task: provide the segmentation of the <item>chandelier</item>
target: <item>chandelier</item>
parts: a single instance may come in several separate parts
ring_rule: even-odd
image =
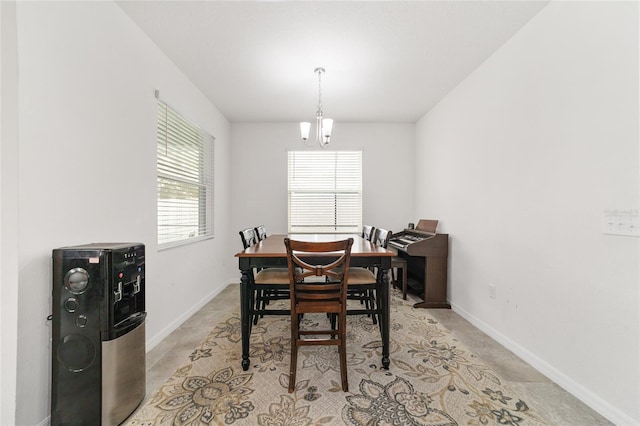
[[[326,70],[320,66],[313,71],[318,75],[318,103],[316,115],[316,134],[315,141],[309,141],[311,122],[300,122],[301,137],[306,146],[312,146],[317,143],[319,144],[321,148],[326,148],[329,143],[333,124],[333,120],[329,118],[324,118],[322,108],[322,102],[321,81],[322,75]]]

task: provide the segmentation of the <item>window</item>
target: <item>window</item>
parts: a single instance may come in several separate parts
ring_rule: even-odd
[[[361,233],[362,215],[362,151],[288,151],[288,230],[292,233]]]
[[[157,239],[160,248],[173,246],[206,238],[213,237],[213,138],[192,122],[183,117],[166,104],[158,99],[157,108]]]

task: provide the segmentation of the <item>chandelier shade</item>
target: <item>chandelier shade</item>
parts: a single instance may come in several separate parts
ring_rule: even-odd
[[[322,135],[322,141],[327,144],[329,143],[333,125],[333,119],[327,118],[323,118],[321,123]]]
[[[300,125],[301,137],[303,141],[307,141],[309,138],[311,123],[309,122],[300,122]]]

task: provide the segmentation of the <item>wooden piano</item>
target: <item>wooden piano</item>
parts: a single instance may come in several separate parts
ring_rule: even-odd
[[[413,305],[418,308],[446,308],[450,309],[450,305],[447,301],[448,240],[448,234],[436,234],[437,220],[420,220],[415,229],[408,229],[392,235],[388,244],[397,250],[399,256],[407,261],[408,277],[407,284],[412,290],[421,295],[424,301]]]

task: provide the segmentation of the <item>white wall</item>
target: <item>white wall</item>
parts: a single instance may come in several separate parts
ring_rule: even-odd
[[[15,423],[16,374],[17,350],[15,343],[17,339],[17,322],[18,310],[15,302],[18,294],[17,279],[18,274],[17,237],[18,211],[17,205],[18,189],[18,168],[15,160],[18,150],[18,118],[17,114],[18,96],[18,80],[15,14],[15,2],[0,2],[0,138],[1,142],[0,147],[0,425],[10,425]]]
[[[640,238],[602,235],[603,210],[640,208],[638,76],[638,4],[634,2],[552,2],[417,124],[416,163],[425,167],[416,167],[416,211],[441,219],[441,231],[451,234],[449,297],[455,309],[597,410],[619,425],[640,424],[639,271]],[[498,286],[496,299],[488,298],[488,285]]]
[[[231,127],[233,167],[232,171],[233,191],[231,196],[233,213],[232,224],[233,236],[237,241],[233,242],[239,251],[242,247],[238,233],[241,229],[264,224],[269,234],[286,233],[288,216],[287,207],[287,150],[321,149],[305,147],[299,138],[299,123],[233,123]],[[363,222],[398,232],[405,228],[407,223],[416,219],[412,215],[413,210],[414,174],[412,158],[414,146],[414,124],[403,123],[369,124],[346,123],[335,121],[330,150],[363,149]],[[388,171],[392,165],[397,166],[392,174]]]
[[[138,241],[146,244],[146,265],[147,347],[157,342],[182,320],[224,287],[235,270],[232,250],[228,247],[229,211],[229,123],[219,112],[128,18],[114,2],[18,2],[17,7],[17,49],[19,61],[19,140],[18,167],[18,223],[17,240],[19,271],[18,282],[2,282],[17,289],[18,324],[17,403],[15,419],[17,424],[39,424],[49,415],[51,338],[51,328],[45,317],[51,312],[51,250],[57,247],[91,242]],[[156,109],[155,88],[164,100],[199,124],[215,137],[215,220],[216,238],[184,247],[158,252],[156,242]]]

